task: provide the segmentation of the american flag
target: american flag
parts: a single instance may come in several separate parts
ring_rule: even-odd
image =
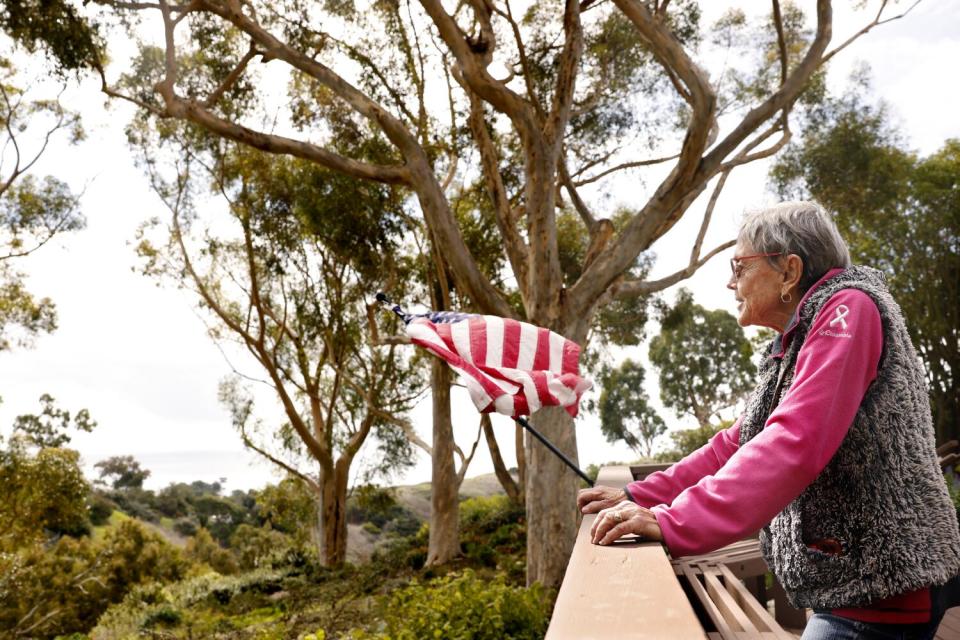
[[[435,312],[419,314],[407,314],[395,308],[406,324],[406,331],[412,342],[427,349],[445,361],[462,376],[473,402],[480,412],[495,412],[513,417],[532,414],[543,406],[561,406],[572,416],[576,416],[581,395],[592,387],[592,382],[579,376],[579,345],[554,332],[523,322],[494,316],[451,312]]]

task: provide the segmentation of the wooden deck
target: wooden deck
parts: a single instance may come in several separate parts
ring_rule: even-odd
[[[948,610],[939,627],[935,639],[938,640],[960,640],[960,607],[956,607]]]
[[[651,640],[705,640],[722,637],[754,637],[745,629],[724,635],[713,629],[705,629],[692,604],[678,579],[667,555],[659,543],[624,542],[602,547],[590,543],[589,532],[595,516],[590,515],[583,518],[546,636],[546,640],[586,639]],[[656,469],[624,467],[601,468],[598,484],[621,486]],[[960,607],[954,607],[945,615],[935,636],[935,640],[960,640]],[[759,631],[758,637],[787,638],[791,635],[799,639],[803,633],[804,611],[795,611],[798,619],[782,626],[787,633]],[[735,571],[731,572],[724,567],[717,570],[730,572],[726,579],[738,581],[744,577]],[[734,602],[738,596],[745,599],[739,584],[732,584]],[[761,618],[764,612],[752,612]],[[748,618],[752,610],[744,609]],[[730,599],[720,598],[721,604]]]

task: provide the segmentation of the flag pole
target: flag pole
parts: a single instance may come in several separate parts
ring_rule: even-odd
[[[518,416],[513,419],[529,432],[555,455],[561,459],[565,464],[586,482],[590,487],[594,487],[594,481],[585,473],[572,461],[551,442],[530,425],[524,416]],[[387,295],[383,292],[378,292],[376,295],[376,301],[390,306],[391,310],[400,317],[406,319],[402,308],[398,305],[393,303]]]
[[[594,481],[551,442],[530,425],[524,416],[513,417],[515,421],[528,431],[553,453],[563,461],[567,466],[581,477],[590,487],[594,487]]]

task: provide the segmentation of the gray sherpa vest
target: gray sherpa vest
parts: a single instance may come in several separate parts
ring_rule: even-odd
[[[741,447],[760,432],[772,410],[792,383],[797,355],[818,312],[837,291],[849,288],[859,289],[871,297],[880,311],[885,344],[876,379],[870,386],[840,448],[817,478],[760,532],[762,555],[795,606],[817,608],[854,607],[926,586],[942,584],[960,571],[960,538],[956,515],[938,465],[926,383],[922,366],[912,346],[898,305],[888,292],[881,272],[863,267],[853,267],[820,284],[803,305],[794,334],[781,360],[772,357],[781,337],[772,342],[760,370],[760,382],[747,403],[740,429]],[[825,538],[840,540],[842,553],[834,555],[809,548],[806,543]]]

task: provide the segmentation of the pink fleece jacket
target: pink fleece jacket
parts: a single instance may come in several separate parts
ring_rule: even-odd
[[[767,421],[763,432],[739,448],[739,422],[714,436],[708,444],[666,470],[626,486],[632,501],[653,510],[671,555],[675,557],[706,553],[748,536],[767,524],[808,486],[827,465],[844,438],[870,383],[875,379],[884,342],[878,308],[864,292],[847,288],[831,297],[816,318],[799,353],[794,381]],[[781,358],[796,325],[796,317],[781,338],[781,351],[771,356]],[[840,272],[835,268],[811,289]]]

